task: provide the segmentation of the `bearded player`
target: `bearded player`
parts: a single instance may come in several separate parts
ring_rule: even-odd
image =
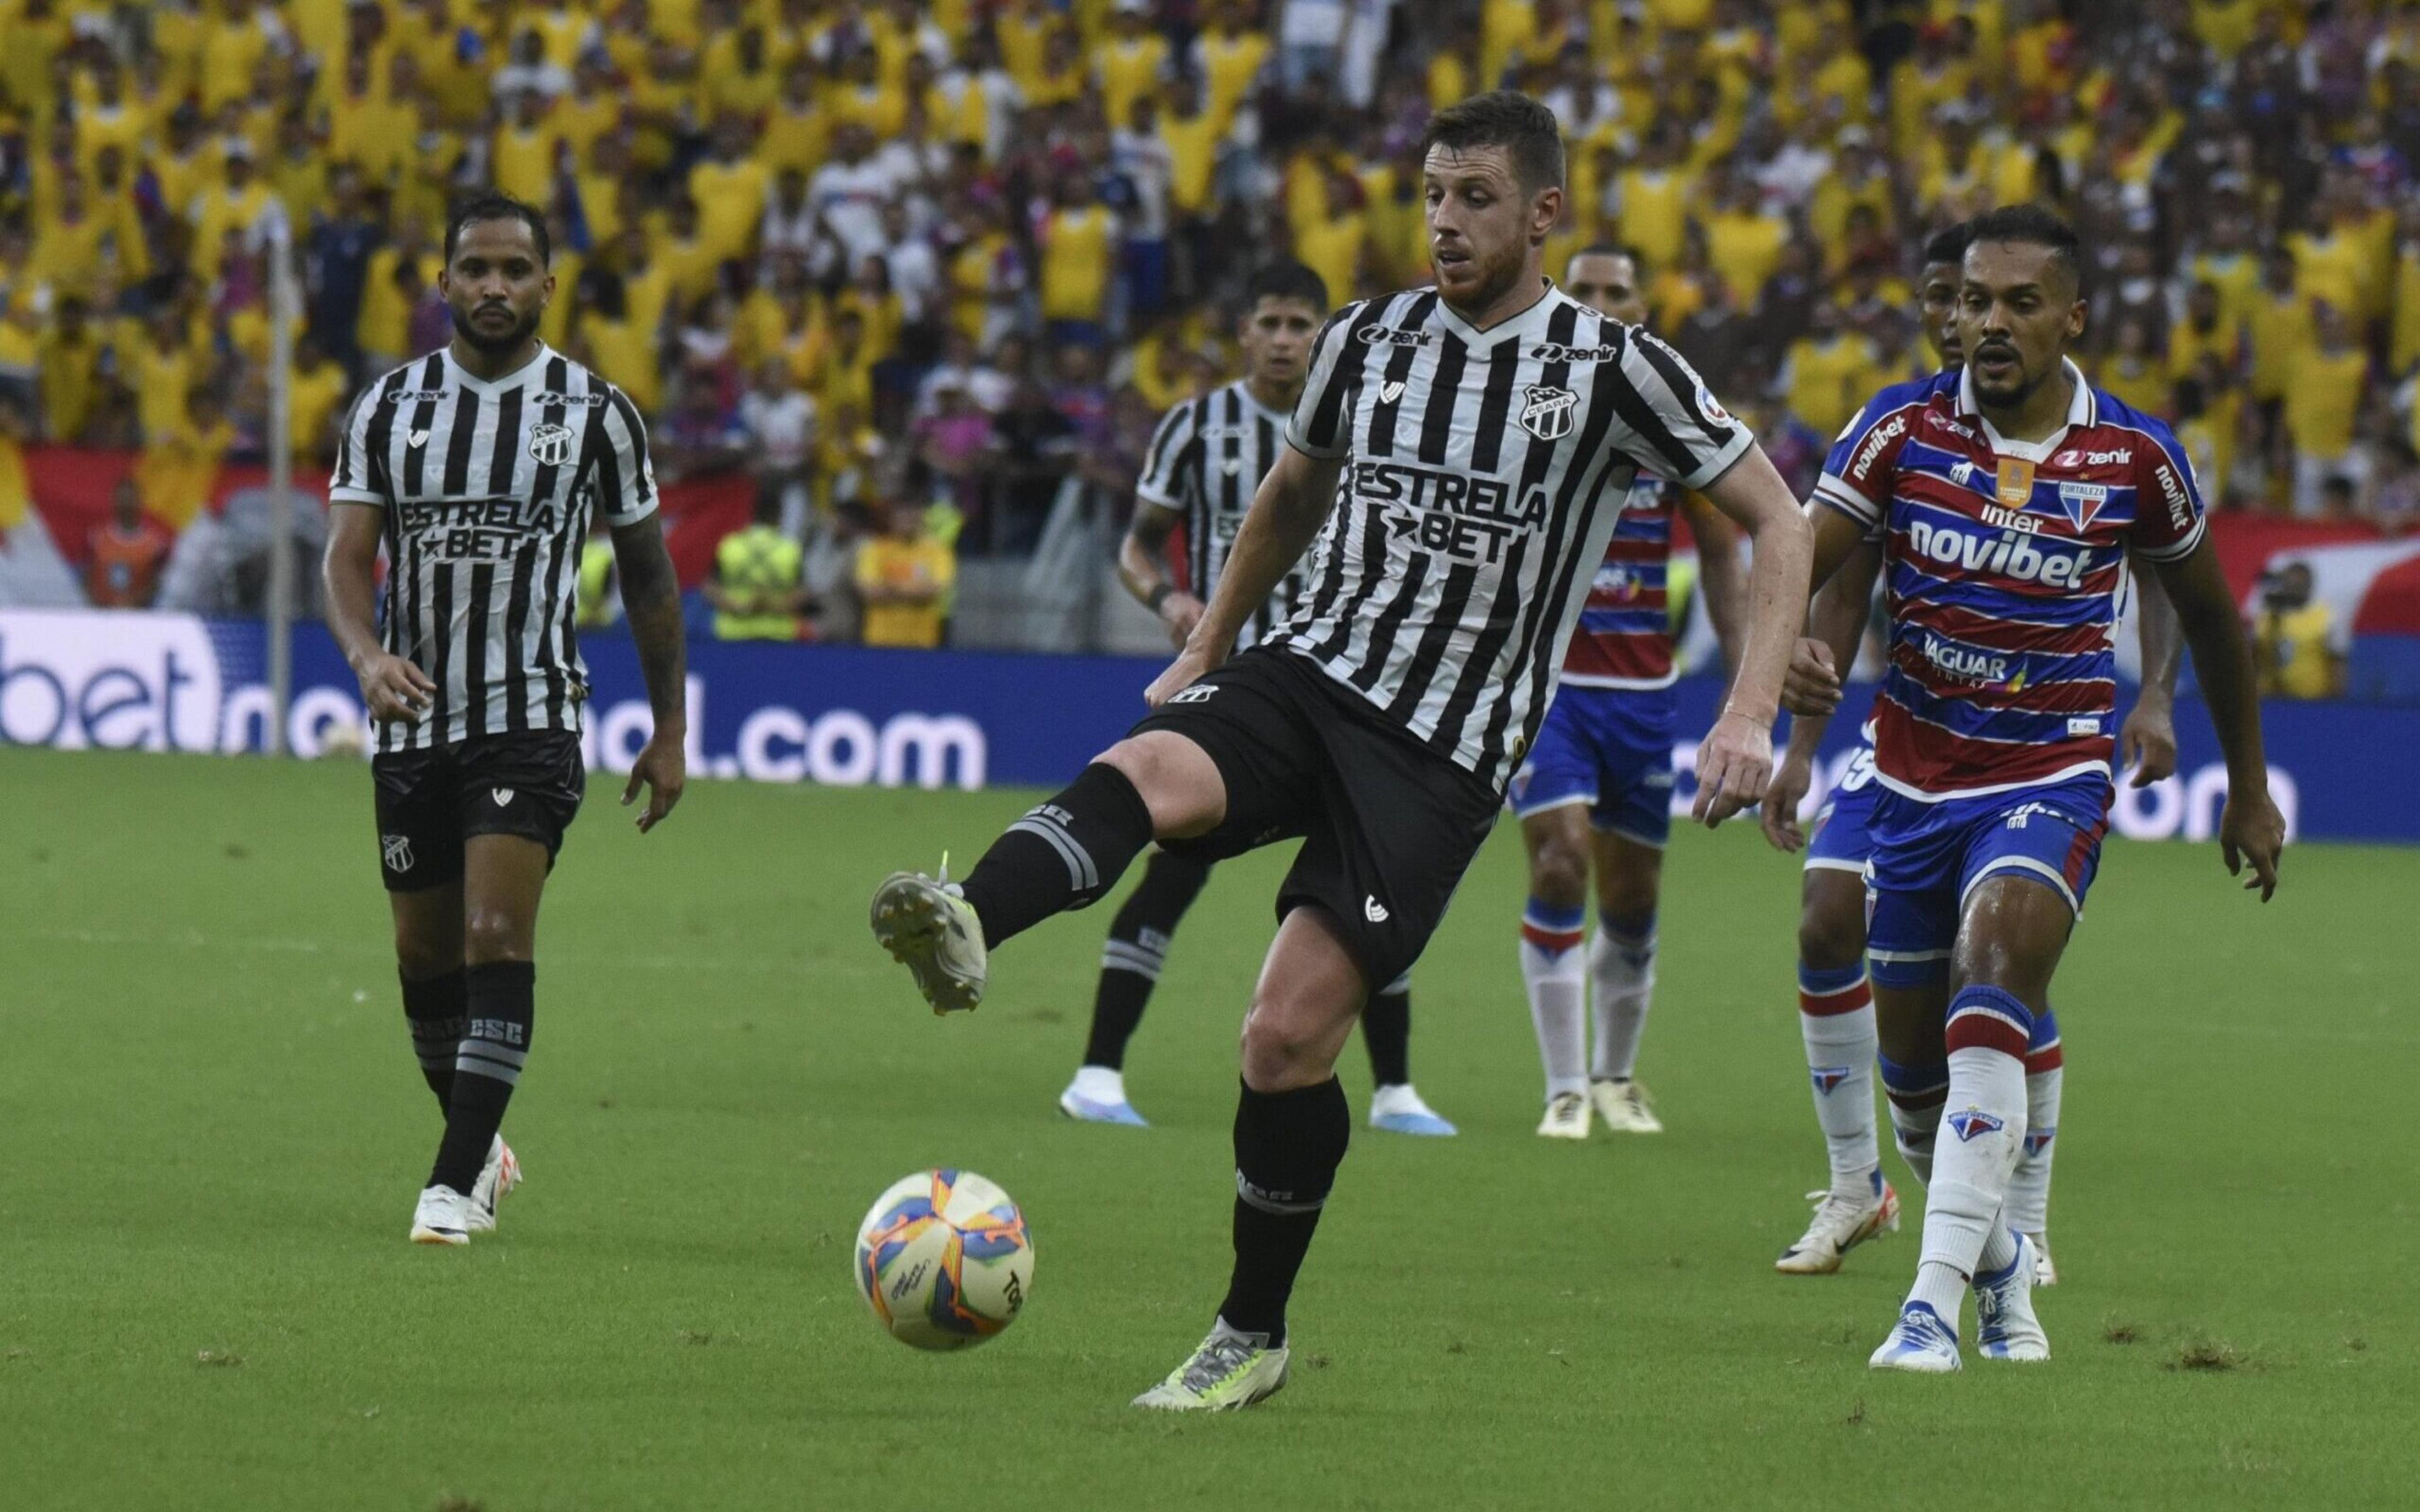
[[[1978,1350],[1988,1359],[2043,1361],[2050,1346],[2030,1301],[2038,1252],[2004,1209],[2029,1120],[2024,1072],[2034,1022],[2093,879],[2112,794],[2115,609],[2130,555],[2160,575],[2191,648],[2229,776],[2219,836],[2226,866],[2269,898],[2285,828],[2269,793],[2252,662],[2188,462],[2167,425],[2090,387],[2066,353],[2086,325],[2076,235],[2050,211],[2021,206],[1978,217],[1963,259],[1957,326],[1965,368],[1884,393],[1837,442],[1814,495],[1820,583],[1868,540],[1882,544],[1890,625],[1888,668],[1877,704],[1868,933],[1882,1056],[1895,1076],[1943,1087],[1942,1112],[1928,1142],[1902,1118],[1904,1151],[1929,1190],[1921,1259],[1895,1327],[1869,1361],[1874,1367],[1937,1373],[1960,1369],[1959,1319],[1966,1293],[1976,1295]],[[1823,710],[1838,698],[1835,653],[1810,638],[1798,648],[1794,705]]]
[[[1899,1227],[1899,1197],[1881,1173],[1872,1087],[1877,1043],[1867,967],[1864,870],[1869,850],[1869,826],[1875,795],[1870,722],[1815,819],[1811,835],[1802,835],[1796,818],[1828,720],[1812,717],[1793,719],[1789,745],[1761,816],[1767,839],[1786,852],[1807,845],[1799,931],[1799,1020],[1817,1119],[1825,1136],[1831,1171],[1807,1228],[1774,1263],[1783,1274],[1837,1273],[1848,1248]],[[2142,666],[2141,691],[2118,735],[2118,754],[2138,788],[2173,774],[2177,758],[2171,707],[2183,646],[2175,615],[2155,573],[2134,575]],[[2055,1014],[2047,1004],[2034,1019],[2026,1064],[2028,1130],[2009,1190],[2008,1221],[2031,1237],[2038,1250],[2037,1287],[2056,1283],[2047,1232],[2049,1190],[2062,1099],[2064,1053]],[[1861,546],[1816,596],[1810,617],[1811,633],[1832,648],[1837,668],[1852,666],[1866,626],[1882,555],[1879,545]],[[1968,229],[1963,224],[1938,232],[1926,242],[1919,289],[1921,324],[1947,373],[1961,367],[1956,317]],[[1928,1138],[1936,1122],[1940,1087],[1884,1068],[1885,1087],[1900,1138]]]
[[[1728,663],[1736,653],[1742,590],[1735,536],[1726,519],[1701,498],[1644,471],[1636,479],[1567,650],[1559,690],[1533,748],[1509,791],[1529,862],[1529,891],[1521,924],[1519,959],[1546,1081],[1540,1136],[1585,1140],[1592,1111],[1609,1132],[1652,1134],[1663,1128],[1634,1072],[1653,984],[1661,867],[1669,829],[1678,678],[1666,590],[1674,517],[1685,509],[1697,541],[1705,606]],[[1634,253],[1602,245],[1573,255],[1562,288],[1582,304],[1633,327],[1646,321],[1642,273]],[[1595,878],[1598,923],[1593,941],[1582,949],[1590,871]]]

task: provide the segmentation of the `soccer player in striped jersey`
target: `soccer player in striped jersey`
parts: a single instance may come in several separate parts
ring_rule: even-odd
[[[1499,90],[1433,116],[1424,145],[1427,222],[1436,285],[1344,306],[1322,331],[1279,458],[1260,489],[1209,604],[1177,658],[1145,693],[1154,712],[1064,790],[1011,825],[959,887],[903,872],[884,881],[872,900],[872,928],[939,1011],[975,1007],[988,980],[988,950],[1055,913],[1093,902],[1155,838],[1212,860],[1290,838],[1304,841],[1277,898],[1280,920],[1244,1025],[1231,1283],[1207,1338],[1137,1406],[1172,1411],[1243,1408],[1280,1388],[1287,1374],[1286,1304],[1349,1138],[1350,1113],[1332,1067],[1366,996],[1417,959],[1487,832],[1552,696],[1564,648],[1635,473],[1643,468],[1704,493],[1753,536],[1752,627],[1730,702],[1699,749],[1698,815],[1714,824],[1761,795],[1787,644],[1804,616],[1809,530],[1769,461],[1669,347],[1574,301],[1544,278],[1544,246],[1562,210],[1562,142],[1554,116],[1532,99]],[[1301,601],[1268,640],[1230,658],[1243,626],[1308,549]]]
[[[1609,1132],[1653,1134],[1663,1129],[1633,1072],[1654,980],[1655,925],[1663,853],[1668,835],[1677,677],[1666,593],[1673,519],[1684,508],[1699,543],[1703,599],[1728,662],[1735,653],[1741,592],[1735,535],[1719,513],[1699,497],[1644,471],[1635,481],[1566,652],[1559,688],[1533,748],[1508,790],[1529,862],[1529,892],[1520,930],[1519,959],[1545,1075],[1545,1104],[1539,1135],[1578,1140],[1589,1135],[1591,1105]],[[1645,323],[1644,277],[1634,253],[1595,246],[1573,255],[1566,268],[1563,290],[1585,306],[1633,327]],[[1584,958],[1581,949],[1591,860],[1596,883],[1599,928]]]
[[[2250,652],[2212,548],[2193,471],[2168,426],[2090,387],[2065,351],[2086,324],[2075,233],[2048,210],[2022,206],[1979,216],[1964,255],[1957,324],[1965,367],[1885,392],[1835,444],[1814,495],[1819,583],[1868,540],[1882,543],[1890,624],[1888,668],[1877,704],[1868,940],[1883,1057],[1899,1068],[1945,1064],[1945,1106],[1930,1148],[1907,1142],[1929,1196],[1916,1279],[1872,1366],[1931,1373],[1958,1370],[1960,1306],[1975,1292],[1978,1352],[1990,1359],[2046,1360],[2050,1347],[2032,1306],[2034,1243],[2007,1222],[2004,1204],[2029,1123],[2024,1072],[2031,1029],[2093,877],[2112,795],[2115,606],[2130,555],[2158,572],[2180,618],[2228,767],[2228,795],[2218,833],[2230,872],[2248,863],[2263,900],[2273,891],[2285,825],[2270,796]],[[1821,710],[1838,696],[1834,653],[1812,639],[1800,642],[1793,705]]]
[[[1329,307],[1320,275],[1298,263],[1279,263],[1252,276],[1238,336],[1247,365],[1245,378],[1169,410],[1155,434],[1137,489],[1137,507],[1118,561],[1122,583],[1160,618],[1180,649],[1197,625],[1263,478],[1275,463],[1290,412],[1307,377],[1311,343]],[[1127,1098],[1123,1076],[1125,1051],[1155,989],[1178,924],[1209,878],[1208,864],[1163,847],[1146,860],[1142,880],[1120,908],[1105,946],[1084,1061],[1058,1101],[1063,1114],[1081,1120],[1140,1126],[1145,1122]],[[1424,1103],[1411,1083],[1408,1067],[1409,986],[1406,975],[1372,995],[1360,1022],[1374,1077],[1369,1123],[1375,1129],[1422,1135],[1452,1135],[1456,1130]],[[1299,572],[1289,572],[1236,638],[1239,649],[1257,643],[1290,613],[1299,589]],[[1162,568],[1170,539],[1182,527],[1190,593],[1171,580]]]
[[[1799,934],[1799,1020],[1817,1119],[1825,1136],[1831,1173],[1806,1230],[1774,1263],[1783,1274],[1837,1273],[1848,1248],[1899,1227],[1899,1197],[1881,1171],[1872,1085],[1878,1044],[1866,961],[1865,872],[1875,796],[1870,728],[1804,836],[1796,818],[1828,720],[1813,716],[1796,718],[1761,815],[1766,837],[1785,852],[1806,847]],[[2177,619],[2155,573],[2134,574],[2142,688],[2118,734],[2118,753],[2137,788],[2173,774],[2177,758],[2171,707],[2183,646]],[[2027,1134],[2009,1188],[2007,1221],[2035,1242],[2038,1288],[2057,1281],[2047,1235],[2049,1193],[2063,1092],[2063,1051],[2055,1013],[2047,1001],[2034,1017],[2026,1062]],[[1838,668],[1852,666],[1866,627],[1883,554],[1877,542],[1862,545],[1816,595],[1810,616],[1812,634],[1831,647]],[[1936,232],[1924,246],[1918,319],[1946,372],[1961,366],[1955,317],[1969,230],[1963,224]],[[1917,1067],[1884,1066],[1885,1088],[1900,1147],[1930,1146],[1946,1088],[1946,1069],[1932,1060]]]
[[[332,524],[323,569],[330,627],[356,673],[377,733],[372,770],[382,872],[393,913],[404,1006],[420,1066],[444,1114],[444,1131],[410,1232],[414,1242],[459,1244],[494,1227],[496,1201],[520,1177],[498,1130],[531,1045],[535,929],[543,886],[584,791],[581,733],[587,677],[573,637],[578,569],[593,510],[611,527],[622,591],[653,708],[654,730],[631,769],[623,803],[648,787],[643,834],[673,810],[685,781],[684,648],[677,580],[664,546],[644,427],[635,409],[613,384],[545,347],[535,331],[553,288],[547,225],[535,208],[492,193],[469,200],[450,217],[440,280],[455,326],[448,347],[374,380],[355,402],[331,485]],[[389,563],[382,605],[374,584],[381,547]]]

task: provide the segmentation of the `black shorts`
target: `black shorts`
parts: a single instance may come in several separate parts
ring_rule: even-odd
[[[453,883],[462,875],[464,841],[473,835],[502,834],[525,837],[546,845],[551,866],[584,795],[585,772],[579,737],[568,731],[531,731],[473,738],[458,744],[374,755],[372,764],[382,876],[389,891],[415,891]]]
[[[1186,736],[1212,756],[1227,787],[1227,814],[1216,829],[1198,838],[1162,842],[1174,855],[1210,863],[1293,837],[1306,841],[1281,886],[1276,907],[1280,920],[1296,906],[1314,903],[1333,915],[1374,991],[1408,971],[1440,922],[1458,883],[1496,822],[1503,798],[1491,785],[1447,760],[1308,660],[1278,648],[1256,648],[1241,654],[1136,725],[1135,733],[1160,729]]]

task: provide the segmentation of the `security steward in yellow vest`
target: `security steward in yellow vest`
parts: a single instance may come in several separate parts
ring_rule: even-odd
[[[801,584],[803,554],[799,543],[783,535],[778,528],[780,499],[759,499],[752,524],[723,538],[717,547],[714,577],[706,586],[706,595],[715,609],[714,631],[718,640],[798,640],[807,598]]]

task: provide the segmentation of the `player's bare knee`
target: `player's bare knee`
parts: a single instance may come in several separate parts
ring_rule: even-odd
[[[1867,945],[1863,881],[1853,872],[1819,869],[1806,872],[1798,931],[1798,947],[1800,962],[1813,969],[1830,971],[1849,969],[1862,963]]]
[[[1530,851],[1530,894],[1542,903],[1559,907],[1577,907],[1585,905],[1588,881],[1588,849],[1559,829],[1540,837]]]
[[[462,956],[468,964],[531,960],[534,933],[533,921],[508,909],[474,907],[465,912]]]
[[[1209,754],[1192,741],[1165,731],[1149,731],[1120,741],[1094,760],[1124,774],[1143,801],[1153,820],[1155,839],[1190,838],[1209,831],[1225,813],[1224,782]]]
[[[1606,918],[1617,920],[1634,920],[1652,918],[1658,910],[1660,888],[1660,865],[1634,863],[1618,868],[1600,868],[1597,879],[1598,908]]]
[[[1301,996],[1257,994],[1241,1035],[1241,1068],[1245,1083],[1259,1091],[1279,1091],[1314,1085],[1330,1076],[1342,1037],[1331,1012]],[[1349,1026],[1350,1013],[1343,1016]]]
[[[397,924],[395,940],[399,973],[406,980],[424,981],[458,970],[464,964],[463,948],[460,934],[449,933],[441,937],[436,933],[422,928]]]

